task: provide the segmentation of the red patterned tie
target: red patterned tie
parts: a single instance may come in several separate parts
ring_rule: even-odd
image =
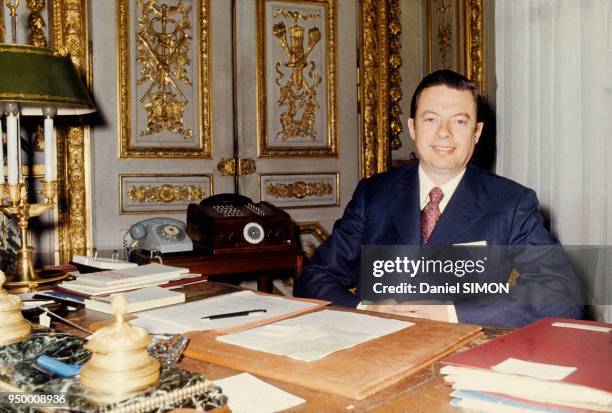
[[[440,202],[444,196],[443,191],[438,187],[433,187],[429,194],[430,200],[422,211],[421,220],[422,244],[426,244],[428,241],[440,217],[441,213],[439,207]]]

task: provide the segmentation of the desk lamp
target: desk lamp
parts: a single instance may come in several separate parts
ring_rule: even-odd
[[[33,290],[41,283],[56,281],[67,276],[64,274],[48,277],[40,277],[33,268],[33,247],[27,245],[27,228],[29,218],[41,215],[45,211],[53,208],[57,192],[56,144],[53,126],[53,117],[64,115],[82,115],[96,110],[82,81],[68,56],[46,48],[14,44],[0,44],[0,110],[6,117],[8,174],[5,181],[4,168],[0,168],[0,211],[16,218],[20,232],[20,247],[17,253],[17,268],[15,274],[10,274],[5,286],[10,289]],[[21,165],[21,155],[19,125],[20,116],[44,116],[44,178],[42,182],[45,202],[37,203],[29,203]],[[16,11],[19,1],[12,3],[7,0],[11,15],[13,34],[13,43],[16,43]],[[0,144],[0,161],[4,158],[4,148]]]

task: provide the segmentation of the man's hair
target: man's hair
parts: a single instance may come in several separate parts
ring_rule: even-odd
[[[478,118],[479,118],[480,95],[477,87],[468,79],[462,75],[450,70],[438,70],[424,77],[416,89],[412,97],[410,109],[410,117],[414,119],[415,118],[419,100],[423,90],[435,86],[445,86],[449,88],[461,91],[466,90],[471,92],[473,96]]]

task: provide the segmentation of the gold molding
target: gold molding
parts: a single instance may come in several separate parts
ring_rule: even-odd
[[[78,120],[58,120],[56,126],[58,153],[58,244],[60,262],[64,263],[70,260],[73,254],[85,254],[91,229],[88,225],[87,207],[89,192],[86,187],[86,144],[85,140],[89,135],[89,127],[81,125]],[[89,36],[89,0],[57,0],[50,2],[50,25],[52,29],[51,42],[56,49],[66,48],[69,52],[74,65],[84,78],[86,86],[91,90],[92,78],[92,60]]]
[[[4,43],[5,41],[5,35],[6,31],[5,18],[4,7],[0,7],[0,43]]]
[[[330,236],[329,232],[319,223],[315,221],[311,222],[300,222],[296,223],[300,235],[305,235],[309,234],[313,236],[320,244],[324,242]],[[301,245],[305,253],[306,257],[311,258],[318,246],[314,245]]]
[[[265,189],[267,194],[277,198],[291,198],[302,199],[308,197],[318,197],[332,193],[333,187],[327,182],[322,181],[320,182],[309,182],[309,183],[299,180],[289,184],[281,183],[276,184],[272,183],[268,184]]]
[[[190,148],[182,147],[135,147],[130,144],[133,132],[131,123],[132,119],[132,107],[131,100],[132,86],[130,80],[131,67],[130,56],[130,27],[129,0],[116,0],[117,40],[118,60],[118,83],[119,157],[123,159],[128,158],[191,158],[195,157],[208,158],[212,157],[210,66],[210,34],[209,30],[210,18],[210,0],[198,0],[198,14],[197,18],[199,31],[198,68],[198,104],[200,111],[198,118],[199,128],[199,147]]]
[[[340,197],[340,176],[339,172],[328,171],[318,172],[314,173],[310,171],[305,172],[275,173],[261,173],[258,177],[258,185],[259,201],[265,200],[262,198],[263,190],[263,178],[272,176],[283,177],[290,177],[294,176],[298,177],[295,181],[289,184],[280,184],[287,186],[285,196],[273,196],[277,199],[286,199],[293,198],[301,200],[308,196],[321,196],[327,193],[316,194],[311,192],[317,189],[310,183],[304,182],[304,180],[314,176],[325,175],[335,176],[335,202],[330,204],[302,205],[285,205],[279,204],[278,206],[284,209],[318,208],[333,207],[339,206],[341,202]],[[271,194],[266,190],[269,188],[265,188],[267,194]],[[299,182],[299,188],[295,187]],[[269,202],[275,203],[272,201],[266,199]],[[333,192],[327,192],[328,195]],[[296,196],[298,194],[302,197]],[[318,183],[322,184],[323,182]]]
[[[205,193],[202,186],[194,185],[176,185],[165,184],[157,186],[143,185],[135,186],[137,185],[132,186],[127,190],[128,198],[133,201],[137,201],[143,203],[152,203],[163,202],[168,203],[176,201],[193,201],[203,199]]]
[[[401,71],[402,61],[400,53],[401,47],[400,35],[402,31],[401,20],[401,12],[399,0],[389,0],[389,63],[390,67],[389,80],[389,109],[390,147],[394,150],[401,148],[402,144],[400,139],[400,135],[403,129],[403,120],[401,117],[402,111],[400,106],[400,102],[402,98],[401,81]]]
[[[124,178],[145,178],[149,177],[160,178],[178,178],[187,177],[208,178],[208,195],[214,195],[214,177],[212,173],[197,174],[177,173],[164,174],[152,173],[127,173],[118,175],[118,195],[119,209],[121,214],[130,215],[164,213],[184,213],[187,207],[186,205],[184,210],[175,209],[127,210],[124,205],[124,185],[127,190],[128,199],[133,200],[129,195],[130,191],[129,187],[130,183],[124,182]],[[196,198],[189,198],[189,194],[195,194],[187,187],[196,185],[183,184],[178,181],[175,183],[163,184],[155,186],[135,183],[131,187],[140,186],[145,187],[145,198],[148,197],[142,204],[161,202],[169,204],[179,201],[196,201]],[[198,185],[201,189],[205,189],[205,185]]]
[[[329,237],[330,233],[319,223],[315,221],[310,222],[300,222],[296,223],[296,224],[301,234],[312,234],[316,239],[322,243]]]
[[[377,173],[383,172],[389,168],[390,154],[388,103],[389,71],[388,54],[388,6],[387,1],[371,0],[362,0],[360,15],[361,36],[359,85],[360,91],[360,108],[362,129],[361,160],[361,177],[367,177]]]
[[[457,33],[450,33],[449,36],[456,38],[458,53],[457,51],[456,67],[450,67],[457,71],[462,72],[478,87],[481,95],[486,96],[486,78],[484,34],[484,14],[483,10],[484,0],[455,0],[455,16],[457,20]],[[427,0],[427,7],[426,27],[427,35],[427,52],[428,72],[432,72],[434,68],[433,57],[433,33],[434,29],[432,20],[433,16],[433,0]],[[442,54],[446,39],[442,27],[438,27],[438,35],[444,37],[439,45]],[[452,4],[447,4],[446,0],[442,3],[452,8]]]
[[[483,20],[483,0],[465,0],[465,41],[466,75],[479,89],[482,96],[486,96],[484,35]]]
[[[315,156],[337,156],[338,146],[337,105],[336,27],[336,0],[312,0],[304,1],[286,0],[285,3],[298,5],[303,4],[322,6],[326,9],[327,18],[325,22],[327,36],[325,40],[327,63],[326,71],[327,75],[327,107],[322,109],[328,114],[327,131],[327,142],[326,146],[268,146],[268,136],[269,132],[267,124],[268,120],[266,66],[266,37],[268,36],[265,18],[265,7],[267,0],[258,0],[256,8],[257,63],[256,75],[257,73],[256,92],[258,98],[257,111],[258,157],[274,157],[279,156],[292,157]],[[269,28],[271,34],[273,28]]]
[[[41,14],[41,10],[45,7],[45,0],[26,0],[27,7],[30,11],[30,15],[28,19],[28,27],[30,31],[27,43],[38,47],[47,47],[47,40],[43,29],[46,25],[46,24]]]

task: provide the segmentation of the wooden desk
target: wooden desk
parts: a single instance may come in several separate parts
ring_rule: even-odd
[[[180,267],[189,268],[190,272],[211,276],[225,276],[241,274],[255,274],[257,278],[257,286],[259,291],[272,292],[272,280],[275,274],[295,277],[301,271],[303,260],[303,251],[295,248],[275,251],[213,255],[197,251],[186,253],[168,254],[162,258],[164,264]],[[132,260],[141,264],[149,263],[152,259],[144,254],[136,252],[131,255]]]
[[[379,413],[396,412],[458,412],[459,410],[449,405],[451,388],[445,384],[439,372],[441,365],[436,362],[417,373],[363,400],[358,401],[330,394],[312,390],[295,385],[265,378],[261,379],[271,384],[306,400],[306,403],[288,411],[292,412],[375,412]],[[180,364],[183,368],[203,374],[207,378],[215,380],[239,373],[235,370],[192,359],[184,358]],[[188,300],[198,299],[236,291],[240,288],[224,284],[208,282],[188,286],[184,290]],[[100,313],[80,310],[71,315],[70,319],[78,324],[88,328],[96,327],[102,321],[110,321],[110,316]],[[506,329],[484,329],[485,337],[476,340],[472,345],[506,333]],[[67,326],[55,323],[54,328],[82,336],[84,334]]]

